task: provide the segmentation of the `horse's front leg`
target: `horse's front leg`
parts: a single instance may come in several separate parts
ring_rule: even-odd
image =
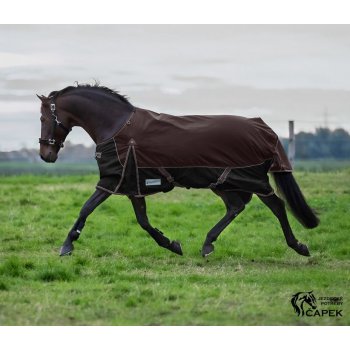
[[[104,191],[100,190],[96,190],[90,198],[86,202],[82,208],[80,212],[78,220],[77,220],[69,233],[60,250],[60,256],[69,255],[71,254],[74,248],[73,241],[77,240],[85,224],[87,218],[94,210],[94,209],[110,196],[110,194]]]
[[[183,255],[180,243],[174,241],[170,241],[161,231],[156,228],[153,228],[150,224],[148,220],[146,208],[146,203],[144,197],[137,197],[129,196],[131,201],[135,212],[136,218],[141,227],[150,234],[151,237],[156,241],[158,245],[167,249],[179,255]]]

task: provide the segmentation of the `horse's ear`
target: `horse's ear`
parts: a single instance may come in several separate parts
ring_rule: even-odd
[[[44,95],[39,96],[37,93],[36,95],[43,103],[46,99],[47,101],[47,97],[43,96]]]

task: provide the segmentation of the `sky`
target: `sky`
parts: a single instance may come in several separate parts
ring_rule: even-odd
[[[316,127],[344,128],[350,132],[350,25],[0,25],[0,151],[16,150],[23,147],[37,148],[40,134],[40,103],[35,94],[45,95],[75,83],[93,83],[95,78],[102,84],[127,95],[133,105],[159,112],[182,115],[189,114],[230,114],[248,117],[261,117],[282,137],[288,136],[288,120],[295,120],[296,131],[314,131]],[[75,127],[66,140],[76,143],[92,144],[92,139],[81,129]]]

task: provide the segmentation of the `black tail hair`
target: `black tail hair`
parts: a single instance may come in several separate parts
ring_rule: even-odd
[[[273,176],[277,187],[282,196],[286,201],[293,214],[304,227],[309,228],[314,228],[318,226],[319,222],[319,218],[315,214],[312,208],[310,208],[305,199],[292,173],[290,172],[274,172]]]

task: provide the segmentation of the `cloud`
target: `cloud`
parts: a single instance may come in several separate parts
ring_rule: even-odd
[[[0,99],[0,121],[2,120],[5,115],[23,112],[24,113],[30,113],[37,112],[39,116],[40,110],[40,104],[38,103],[27,101],[1,101]],[[39,99],[38,102],[40,102]]]
[[[8,52],[0,52],[0,68],[6,68],[22,66],[28,67],[30,66],[53,65],[59,64],[60,60],[57,55],[42,53],[37,53],[23,54]]]
[[[328,109],[329,127],[341,126],[349,129],[350,59],[350,26],[317,25],[154,25],[21,25],[2,25],[0,29],[0,149],[6,146],[11,134],[11,146],[20,145],[26,138],[28,144],[38,137],[39,102],[34,93],[47,95],[50,91],[59,90],[76,82],[91,82],[94,77],[103,84],[128,95],[136,106],[173,114],[241,114],[248,117],[260,115],[281,135],[287,134],[287,119],[296,119],[296,130],[311,130],[324,123],[324,110]],[[73,142],[80,142],[81,134],[74,134],[70,136]],[[17,132],[19,124],[24,132],[20,136]]]

